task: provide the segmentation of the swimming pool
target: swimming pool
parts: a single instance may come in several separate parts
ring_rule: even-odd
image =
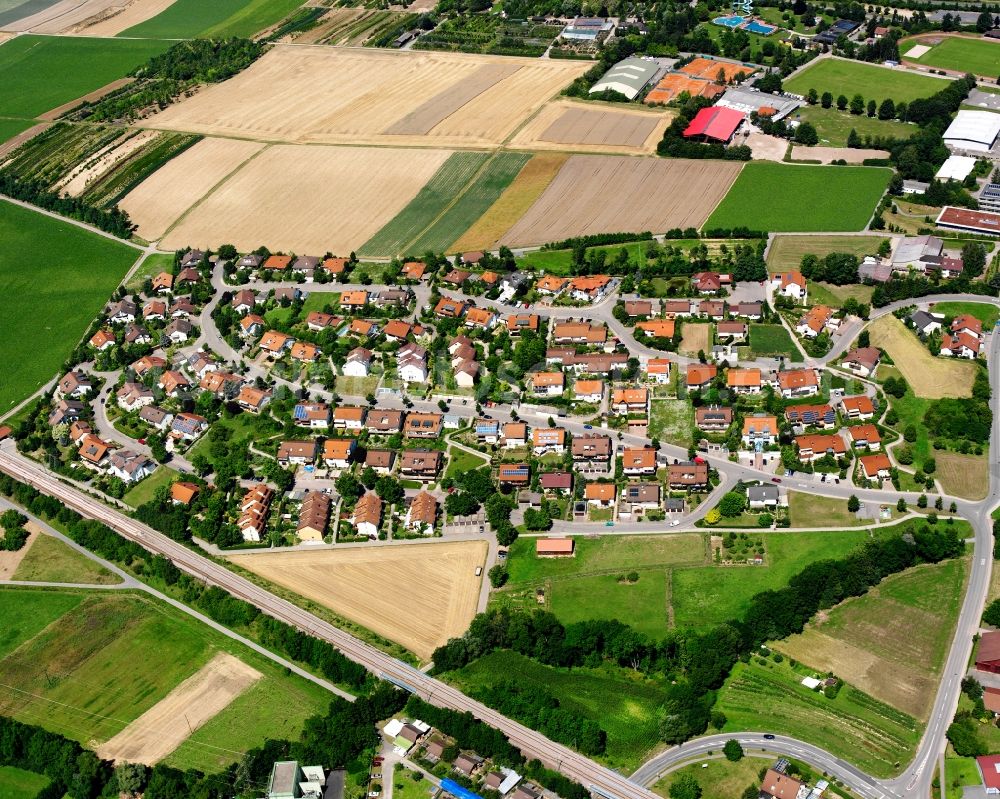
[[[713,21],[715,24],[731,28],[739,28],[745,21],[743,17],[738,15],[731,15],[715,18]]]
[[[778,29],[774,26],[762,23],[752,19],[748,24],[745,25],[744,30],[761,35],[769,35],[773,33]]]

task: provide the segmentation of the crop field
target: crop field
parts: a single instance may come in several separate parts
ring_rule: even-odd
[[[0,202],[0,295],[5,298],[4,329],[8,334],[0,339],[0,412],[5,412],[52,379],[137,256],[137,250],[66,223],[6,202]]]
[[[682,337],[678,349],[681,354],[696,357],[700,351],[707,353],[711,348],[711,339],[712,325],[708,323],[684,323],[682,329]]]
[[[749,343],[751,351],[754,356],[767,356],[784,355],[792,361],[801,361],[801,355],[786,328],[780,324],[757,324],[751,323],[749,329]]]
[[[477,609],[481,577],[475,576],[475,568],[484,565],[486,542],[443,543],[403,545],[373,549],[355,548],[317,552],[239,555],[230,557],[232,562],[266,579],[291,590],[409,649],[423,659],[428,658],[436,647],[465,632]],[[372,590],[375,585],[384,586],[384,590]]]
[[[41,790],[47,786],[50,781],[43,775],[8,766],[0,766],[0,795],[6,799],[35,799]]]
[[[102,154],[119,148],[121,144],[129,139],[138,137],[119,127],[103,125],[71,125],[67,123],[59,123],[52,126],[23,144],[11,153],[3,169],[21,178],[39,180],[52,189],[66,181],[75,168]]]
[[[274,251],[318,252],[349,252],[357,249],[399,213],[448,159],[449,151],[370,148],[310,147],[293,145],[275,145],[255,156],[185,215],[163,239],[162,246],[168,249],[191,245],[215,247],[228,242],[245,251],[265,245]]]
[[[821,671],[830,671],[871,696],[923,721],[928,718],[961,603],[968,564],[966,558],[949,560],[938,564],[919,566],[889,577],[862,596],[849,599],[825,612],[802,633],[773,644],[783,653]]]
[[[204,138],[169,161],[123,197],[119,205],[138,226],[137,233],[146,240],[153,241],[159,239],[189,208],[248,160],[261,151],[264,144],[233,139]]]
[[[546,666],[510,651],[498,651],[479,659],[462,669],[446,675],[446,680],[474,696],[483,688],[514,678],[523,685],[537,686],[555,696],[562,707],[570,712],[598,722],[607,733],[607,752],[597,759],[624,773],[629,773],[639,766],[659,744],[658,733],[658,711],[666,697],[661,684],[624,669],[598,669],[576,668],[569,670]]]
[[[985,499],[988,489],[988,464],[986,455],[963,454],[947,450],[935,450],[933,454],[937,465],[935,475],[945,492],[952,495],[974,500]]]
[[[498,199],[453,245],[456,252],[494,249],[502,236],[514,223],[522,217],[548,186],[567,160],[568,155],[541,153],[533,156],[524,166]]]
[[[48,608],[48,625],[40,625],[0,659],[0,682],[12,687],[0,697],[0,712],[24,722],[34,723],[96,748],[103,745],[174,693],[176,689],[221,653],[236,657],[263,677],[239,699],[215,714],[211,722],[191,734],[185,723],[184,760],[170,758],[171,765],[215,772],[238,760],[245,751],[267,739],[298,735],[305,719],[326,709],[330,695],[317,685],[287,674],[279,666],[171,607],[138,593],[34,590],[18,588],[13,590]],[[257,707],[243,700],[265,686],[281,695],[281,704]],[[12,621],[8,615],[17,608],[0,598],[1,630]],[[74,604],[57,616],[52,598],[67,596]],[[212,735],[221,724],[231,731],[220,739]],[[177,714],[183,724],[183,711]]]
[[[170,43],[144,40],[116,40],[25,35],[7,42],[0,50],[0,116],[32,118],[97,89],[123,76],[153,56],[167,49]]]
[[[881,120],[876,117],[868,117],[867,114],[854,115],[847,111],[840,111],[833,107],[826,109],[819,105],[804,105],[794,111],[790,119],[812,123],[816,129],[821,144],[839,148],[846,148],[849,134],[853,128],[859,136],[886,137],[890,136],[902,139],[909,139],[918,129],[915,124],[892,120]],[[796,158],[818,158],[818,155],[810,155],[810,148],[795,148]],[[889,157],[884,155],[879,156],[869,155],[868,157]],[[854,95],[846,94],[849,98]],[[852,150],[857,153],[862,151]]]
[[[888,315],[880,318],[869,325],[871,344],[882,349],[890,355],[895,365],[918,397],[929,399],[948,397],[970,397],[976,368],[975,364],[950,358],[932,356],[924,344],[894,316]]]
[[[80,604],[84,597],[83,593],[74,593],[26,591],[12,588],[1,588],[0,593],[0,618],[4,619],[4,625],[0,630],[0,660],[22,644],[31,639],[50,624]]]
[[[0,27],[8,31],[30,31],[39,34],[71,34],[111,36],[126,28],[157,13],[169,4],[172,0],[134,0],[130,2],[118,0],[48,0],[48,2],[22,3],[0,3]]]
[[[92,14],[73,25],[71,32],[84,36],[107,37],[116,36],[126,30],[136,26],[161,13],[172,4],[175,0],[134,0],[123,6],[116,0],[105,14]],[[107,0],[96,0],[97,3],[107,4]],[[91,4],[85,3],[83,9]]]
[[[1000,44],[992,40],[978,37],[936,35],[900,43],[900,54],[904,60],[964,73],[971,73],[994,80],[1000,72]],[[912,58],[907,55],[912,46],[918,44],[931,45],[929,50],[918,57]]]
[[[812,88],[820,94],[828,90],[835,98],[842,93],[850,99],[854,94],[861,94],[866,100],[873,99],[880,103],[884,99],[909,102],[916,99],[928,97],[944,88],[947,84],[944,80],[900,69],[892,69],[839,58],[824,58],[817,61],[784,83],[784,90],[805,96]]]
[[[278,45],[244,72],[168,108],[147,122],[148,126],[197,133],[284,142],[452,147],[489,147],[498,145],[542,104],[588,67],[583,62],[407,51]]]
[[[787,663],[762,662],[757,657],[749,664],[737,663],[718,696],[715,708],[725,714],[727,721],[723,731],[762,730],[806,740],[856,765],[874,776],[887,777],[899,772],[895,764],[909,762],[919,741],[919,726],[913,718],[847,684],[832,700],[801,685],[801,679],[810,673],[793,671]]]
[[[107,585],[119,584],[120,578],[84,555],[74,550],[66,544],[50,535],[41,534],[36,536],[14,573],[11,579],[32,582],[52,582]]]
[[[860,258],[876,252],[881,241],[887,237],[875,235],[804,235],[785,234],[774,236],[768,251],[767,260],[768,271],[772,273],[799,269],[803,257],[809,253],[821,258],[831,253],[850,253]]]
[[[294,35],[294,41],[298,44],[324,44],[344,46],[373,46],[390,33],[395,33],[396,28],[402,25],[412,28],[416,15],[391,11],[360,7],[336,7],[329,10],[320,18],[315,26]]]
[[[548,104],[511,138],[510,146],[534,150],[570,150],[582,152],[643,154],[653,154],[657,144],[674,114],[669,112],[587,105],[566,100],[560,100]]]
[[[174,0],[158,14],[121,32],[121,36],[169,39],[178,38],[224,38],[232,36],[249,37],[277,22],[301,5],[301,0],[214,0],[208,3],[198,0]]]
[[[704,224],[708,229],[744,226],[753,230],[777,232],[838,231],[858,231],[866,227],[878,202],[885,190],[892,172],[885,168],[798,165],[776,163],[754,162],[746,165],[729,192]]]
[[[699,227],[723,197],[743,167],[738,163],[626,157],[576,155],[569,159],[555,178],[522,218],[500,240],[510,246],[527,246],[592,234],[618,232],[661,232],[674,227]]]

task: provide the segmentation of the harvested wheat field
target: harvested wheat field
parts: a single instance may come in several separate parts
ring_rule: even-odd
[[[528,211],[501,239],[501,243],[510,246],[528,246],[580,236],[603,233],[652,231],[660,233],[671,228],[700,227],[726,194],[742,168],[739,163],[655,159],[620,156],[591,156],[577,155],[570,158],[553,181]]]
[[[465,632],[477,610],[481,578],[474,575],[476,568],[484,565],[487,543],[476,541],[344,548],[312,552],[300,551],[276,554],[267,553],[232,556],[230,560],[248,570],[320,604],[340,615],[410,649],[422,659],[429,658],[436,647]]]
[[[115,14],[126,4],[127,0],[71,0],[59,0],[51,4],[39,4],[38,11],[6,25],[4,30],[20,32],[29,31],[44,34],[55,34],[68,33],[85,24],[88,20],[104,18]],[[32,4],[25,4],[27,12],[31,10]]]
[[[548,186],[565,163],[569,156],[565,154],[543,154],[536,155],[523,167],[514,180],[495,202],[452,247],[456,252],[494,249],[505,232],[522,217]]]
[[[29,521],[24,525],[29,534],[25,544],[17,551],[0,550],[0,580],[11,580],[18,567],[39,535],[42,535],[41,530],[35,522]]]
[[[672,112],[648,111],[632,108],[609,108],[601,106],[590,106],[563,100],[548,104],[511,139],[510,146],[535,150],[553,149],[605,153],[652,154],[673,116]]]
[[[92,15],[74,27],[72,32],[78,35],[106,37],[114,36],[159,14],[173,4],[174,0],[133,0],[129,2],[118,0],[116,4],[102,13]]]
[[[477,147],[497,145],[555,93],[588,68],[581,62],[431,52],[333,48],[322,46],[279,45],[242,73],[172,106],[147,121],[146,126],[182,131],[282,142]]]
[[[976,365],[968,361],[931,355],[925,345],[895,316],[887,315],[878,319],[869,326],[871,345],[886,351],[913,390],[916,396],[929,399],[937,399],[945,397],[970,397],[976,369]]]
[[[137,233],[149,242],[157,240],[194,204],[265,146],[261,143],[233,139],[205,138],[169,161],[123,198],[119,204],[138,226]]]
[[[184,216],[163,239],[162,246],[171,249],[186,246],[217,246],[228,241],[243,251],[266,245],[269,249],[300,252],[349,252],[359,247],[402,210],[450,155],[450,151],[274,145],[251,160]]]
[[[94,750],[104,760],[141,763],[153,765],[169,755],[199,728],[214,717],[262,677],[261,673],[229,654],[220,652],[196,673],[176,686],[170,693],[117,734]]]

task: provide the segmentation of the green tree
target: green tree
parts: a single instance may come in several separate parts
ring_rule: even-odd
[[[878,118],[881,120],[890,120],[894,118],[896,114],[895,102],[891,99],[886,99],[879,105],[878,112]]]
[[[702,790],[696,779],[692,776],[688,774],[682,774],[672,783],[669,789],[669,795],[671,799],[699,799],[702,795]]]
[[[838,110],[842,111],[846,109],[848,105],[848,98],[842,94],[837,97],[836,104]]]
[[[849,499],[847,504],[847,508],[850,513],[857,513],[860,508],[860,501],[856,495],[852,495]]]
[[[496,564],[489,570],[488,574],[491,585],[494,588],[500,588],[506,583],[509,577],[509,574],[505,566],[501,564]]]
[[[921,494],[918,498],[917,504],[919,508],[923,509],[927,507],[928,500],[926,494]]]
[[[746,497],[742,492],[732,491],[724,495],[719,505],[719,509],[722,515],[726,517],[732,518],[740,516],[744,511],[746,503]]]
[[[897,502],[897,511],[901,513],[907,511],[907,504],[904,498],[900,497]]]
[[[860,115],[864,113],[865,109],[865,102],[863,96],[859,94],[856,94],[851,98],[849,110],[852,115]]]
[[[833,99],[832,95],[828,90],[822,94],[820,101],[822,108],[826,109],[830,109],[833,103]]]
[[[806,100],[809,105],[813,105],[817,104],[819,97],[817,90],[814,88],[810,88],[807,94]]]
[[[877,113],[877,105],[876,101],[872,99],[868,101],[866,108],[866,112],[868,117],[874,118]]]
[[[911,443],[916,442],[918,436],[916,428],[914,424],[908,424],[904,429],[904,438],[907,442]]]
[[[849,133],[847,139],[847,148],[860,148],[862,145],[862,141],[856,130],[852,128]]]
[[[723,754],[725,755],[726,759],[732,762],[739,762],[744,756],[744,750],[740,743],[734,739],[728,739],[723,748]]]
[[[858,343],[859,348],[866,348],[870,346],[870,332],[866,329],[859,334]]]
[[[819,138],[815,128],[810,122],[802,122],[796,129],[794,137],[795,142],[805,145],[812,146],[818,144]]]

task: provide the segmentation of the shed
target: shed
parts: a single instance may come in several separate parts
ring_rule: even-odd
[[[541,538],[536,541],[536,556],[543,557],[572,556],[574,553],[574,540],[570,538]]]

